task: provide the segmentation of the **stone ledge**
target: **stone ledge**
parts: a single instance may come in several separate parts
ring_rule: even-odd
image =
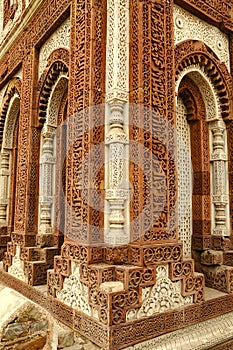
[[[173,332],[169,333],[127,348],[124,350],[173,350],[177,349],[182,350],[206,350],[211,348],[215,346],[226,342],[233,338],[233,312],[226,314],[210,320]]]
[[[191,326],[207,320],[212,320],[229,312],[233,313],[233,294],[224,295],[201,303],[196,305],[188,305],[176,310],[155,314],[154,316],[148,317],[124,324],[108,327],[101,324],[93,318],[87,316],[82,313],[67,306],[55,299],[46,297],[40,290],[36,289],[0,270],[0,281],[7,286],[14,289],[30,300],[45,308],[50,314],[72,329],[104,349],[113,350],[123,349],[153,338],[159,339],[162,335],[166,336],[166,333],[176,332],[181,329],[184,330]]]

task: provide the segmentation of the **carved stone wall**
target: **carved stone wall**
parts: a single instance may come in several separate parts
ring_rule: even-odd
[[[192,13],[196,15],[201,18],[205,17],[203,18],[209,23],[213,24],[227,32],[232,30],[233,27],[232,22],[232,4],[225,0],[220,2],[217,0],[207,0],[209,1],[201,0],[177,0],[176,3],[181,6],[187,9]]]
[[[229,71],[230,67],[229,46],[229,41],[228,36],[216,27],[204,21],[197,17],[180,7],[175,5],[174,8],[174,32],[175,46],[183,41],[192,39],[193,40],[200,40],[210,47],[220,60],[220,61],[225,63]]]
[[[67,177],[66,192],[70,210],[67,212],[65,233],[74,240],[88,243],[103,242],[103,228],[104,224],[103,211],[103,202],[100,195],[101,193],[99,185],[104,180],[103,171],[100,171],[100,164],[104,164],[104,109],[87,108],[90,106],[98,106],[104,101],[105,83],[105,56],[106,48],[105,44],[106,36],[105,28],[106,18],[106,3],[96,0],[93,4],[90,0],[83,2],[81,0],[72,4],[71,11],[71,40],[69,93],[68,97],[69,103],[69,115],[75,118],[69,123],[68,138],[70,151],[67,160]],[[96,153],[90,153],[95,146]],[[76,142],[74,142],[74,135],[76,135]]]
[[[2,89],[2,96],[0,114],[0,122],[1,126],[0,139],[1,146],[0,175],[0,246],[1,253],[5,250],[14,226],[15,196],[16,175],[15,174],[17,166],[17,138],[18,132],[20,103],[21,85],[19,78],[13,78],[7,86]]]
[[[125,350],[135,350],[140,349],[147,350],[162,350],[168,347],[175,349],[182,349],[184,346],[187,350],[191,350],[198,347],[198,349],[202,350],[207,349],[231,349],[232,343],[231,343],[229,348],[220,345],[219,348],[217,345],[232,338],[232,330],[231,332],[233,314],[230,313],[223,316],[204,322],[198,324],[187,328],[158,337],[136,345],[131,347],[125,348]]]
[[[46,41],[42,46],[40,49],[39,58],[39,77],[40,79],[41,75],[46,67],[50,54],[55,50],[59,48],[64,48],[69,50],[70,46],[70,20],[68,17],[61,25]]]
[[[191,138],[190,127],[187,120],[187,109],[180,97],[177,102],[176,123],[177,133],[177,154],[178,176],[178,226],[179,238],[183,244],[184,255],[191,257],[191,251],[192,223],[192,192],[193,188],[192,181],[192,174],[191,151]]]
[[[106,188],[105,197],[106,201],[105,208],[105,226],[105,232],[104,242],[113,245],[126,244],[130,242],[129,211],[129,188],[124,185],[129,183],[129,145],[128,125],[129,77],[129,5],[128,1],[123,1],[119,3],[113,0],[108,1],[107,32],[107,51],[106,60],[107,64],[106,71],[106,106],[105,129],[105,164],[105,180]]]
[[[179,242],[178,199],[180,182],[177,167],[175,92],[183,102],[182,121],[177,121],[178,128],[182,129],[189,155],[198,144],[194,138],[195,132],[199,136],[204,164],[202,168],[195,167],[195,197],[189,215],[200,205],[201,214],[195,212],[193,243],[196,267],[205,274],[208,285],[232,293],[231,241],[228,237],[227,202],[228,187],[223,188],[227,170],[226,161],[227,157],[225,124],[231,119],[232,80],[229,72],[228,59],[219,46],[212,45],[213,35],[209,38],[205,31],[205,25],[191,16],[190,22],[204,32],[206,43],[182,35],[174,48],[173,1],[141,0],[120,1],[80,0],[44,0],[24,32],[19,35],[8,52],[0,53],[0,90],[11,80],[22,77],[18,162],[16,188],[16,206],[12,236],[4,262],[5,272],[0,272],[0,278],[47,308],[65,323],[86,335],[100,346],[118,349],[210,318],[232,310],[232,296],[212,301],[204,301],[204,275],[194,271],[194,259],[184,258],[183,244]],[[52,208],[56,191],[51,186],[56,153],[51,133],[67,115],[70,121],[67,130],[67,151],[62,178],[69,211],[63,218],[64,245],[52,232]],[[213,204],[216,214],[213,219],[216,225],[214,235],[210,235],[210,194],[208,181],[211,167],[216,175],[213,185]],[[213,15],[221,13],[215,20],[226,29],[226,16],[218,2]],[[28,286],[42,284],[47,281],[48,297]],[[39,165],[40,143],[41,152],[42,186],[39,190]],[[132,180],[132,201],[128,208],[129,190],[128,180]],[[210,137],[203,121],[205,117],[212,126]],[[227,48],[225,34],[212,30],[222,37],[223,49]],[[190,231],[184,253],[190,255]],[[200,11],[212,4],[200,0],[202,4]],[[143,108],[127,107],[128,102]],[[209,139],[212,147],[209,153],[207,147]],[[39,194],[41,210],[37,211]],[[131,162],[124,162],[129,154]],[[194,86],[189,91],[190,79]],[[59,216],[60,206],[54,215]],[[177,80],[177,92],[175,88],[175,76]],[[38,235],[38,212],[40,217]],[[192,231],[189,219],[188,230]],[[104,102],[106,106],[96,108]]]
[[[21,247],[17,246],[15,248],[15,254],[12,258],[12,265],[9,267],[8,272],[10,274],[19,279],[27,283],[28,281],[28,279],[24,271],[24,262],[25,261],[21,260],[20,253],[20,248]]]
[[[56,186],[62,186],[62,182],[57,185],[57,176],[61,177],[61,173],[63,169],[62,165],[58,161],[59,148],[64,147],[57,131],[58,124],[64,122],[64,115],[59,122],[59,111],[64,97],[67,98],[68,86],[68,74],[67,72],[68,68],[61,66],[57,76],[54,80],[48,100],[47,108],[45,118],[44,125],[41,131],[40,166],[39,209],[38,218],[39,216],[38,229],[40,234],[50,234],[54,233],[56,225],[55,218],[55,207],[58,206],[61,208],[58,195],[58,200],[55,204],[56,190]],[[60,196],[61,201],[65,196]],[[41,98],[44,98],[43,93]],[[51,70],[53,70],[52,66]]]
[[[0,43],[2,43],[10,33],[20,21],[22,17],[24,10],[28,7],[29,3],[29,1],[25,0],[13,0],[7,1],[9,0],[3,0],[2,2],[1,0],[0,11],[0,30],[1,28],[0,34]]]
[[[224,160],[228,159],[228,151],[226,133],[230,116],[227,112],[231,110],[231,90],[228,88],[232,83],[226,68],[222,63],[218,63],[214,55],[208,58],[213,61],[211,71],[207,65],[203,66],[200,60],[200,52],[207,52],[204,45],[197,42],[187,41],[177,46],[176,50],[177,58],[182,55],[180,49],[186,46],[186,54],[183,52],[185,65],[177,59],[177,91],[180,81],[186,76],[193,81],[202,97],[198,97],[196,92],[191,92],[190,88],[188,84],[181,94],[188,109],[187,116],[191,129],[191,136],[192,158],[194,162],[194,191],[192,199],[193,207],[193,227],[192,248],[196,263],[197,270],[204,272],[206,279],[206,285],[225,291],[231,290],[231,265],[228,252],[231,248],[231,242],[229,238],[229,189],[232,183],[228,183],[228,163]],[[218,69],[223,78],[222,83],[228,100],[226,109],[222,104],[223,100],[219,91],[219,85],[216,86],[212,74],[215,65],[215,73]],[[205,121],[200,129],[195,121],[200,114],[197,110],[198,106],[202,104],[202,98],[205,104],[205,107],[201,114]],[[200,156],[196,154],[197,146],[196,140],[199,133],[199,139],[205,140],[198,152]],[[196,55],[194,60],[190,59],[192,54],[189,50],[192,45]],[[201,166],[196,163],[195,159],[200,157],[204,160],[200,162]],[[208,124],[209,131],[204,127],[205,123]],[[226,252],[220,252],[215,250],[226,250]],[[223,276],[220,283],[219,276]],[[225,248],[222,246],[225,241]],[[220,71],[224,68],[224,73]],[[211,177],[208,175],[210,170]],[[211,208],[209,199],[211,199]],[[211,215],[211,224],[209,220]]]

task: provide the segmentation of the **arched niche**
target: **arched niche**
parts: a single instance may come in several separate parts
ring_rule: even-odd
[[[68,90],[68,74],[66,69],[62,69],[56,76],[50,91],[47,102],[46,109],[43,110],[43,126],[41,130],[40,166],[40,173],[39,180],[40,184],[39,189],[39,220],[38,224],[39,228],[39,234],[52,234],[59,231],[57,220],[59,215],[55,215],[55,211],[61,214],[63,209],[59,201],[61,197],[60,192],[61,189],[57,188],[57,183],[60,182],[61,172],[57,167],[58,159],[60,155],[60,148],[64,146],[65,142],[64,135],[57,136],[57,128],[59,125],[66,117],[67,96]]]
[[[12,231],[14,226],[15,197],[16,183],[17,160],[18,138],[18,133],[20,105],[20,100],[19,91],[9,84],[8,88],[3,99],[2,107],[0,117],[0,122],[2,127],[0,135],[1,144],[0,163],[0,226],[3,231],[5,227],[6,232]]]
[[[223,107],[221,101],[221,96],[218,91],[211,78],[207,75],[205,67],[199,64],[193,64],[183,69],[178,76],[176,82],[177,106],[177,133],[178,155],[177,159],[178,177],[178,215],[179,237],[183,243],[185,255],[191,256],[191,248],[192,234],[199,236],[205,236],[212,235],[225,237],[230,235],[229,218],[229,197],[228,174],[228,163],[226,126],[223,117]]]

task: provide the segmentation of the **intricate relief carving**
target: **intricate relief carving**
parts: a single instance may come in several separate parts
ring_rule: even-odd
[[[16,144],[16,139],[20,105],[20,92],[21,84],[19,78],[13,78],[6,89],[2,103],[0,117],[1,130],[0,135],[1,150],[0,157],[1,155],[0,162],[0,225],[4,230],[8,230],[8,234],[11,232],[13,224],[13,217],[12,215],[15,208],[13,201],[15,188],[14,187],[15,175],[14,175],[16,163],[15,159],[16,157],[16,152],[15,148]],[[1,245],[4,244],[3,235]],[[5,235],[5,241],[7,238]]]
[[[205,73],[204,68],[200,66],[195,64],[183,69],[177,80],[177,90],[180,83],[184,76],[188,75],[195,83],[198,87],[203,97],[205,103],[206,111],[206,122],[219,119],[221,115],[221,105],[218,94],[211,81],[209,77]]]
[[[127,136],[124,130],[124,107],[122,101],[111,103],[110,107],[111,111],[109,132],[106,138],[105,143],[107,147],[108,157],[108,168],[105,175],[106,179],[107,189],[105,197],[109,204],[110,212],[108,220],[108,231],[105,236],[105,242],[111,244],[120,245],[129,243],[129,236],[125,231],[125,226],[126,222],[125,217],[125,204],[129,196],[129,191],[127,188],[123,188],[124,181],[126,180],[126,174],[128,173],[126,169],[126,161],[127,157],[126,152],[126,146],[128,142]]]
[[[192,225],[192,175],[191,152],[190,129],[187,119],[187,110],[181,98],[178,98],[177,103],[177,111],[176,115],[177,127],[177,151],[178,183],[178,230],[179,238],[183,244],[184,254],[186,256],[191,256],[191,247]]]
[[[199,78],[202,76],[201,70],[203,71],[206,82],[210,81],[210,88],[211,94],[215,94],[214,103],[219,100],[221,111],[222,118],[226,120],[230,117],[230,101],[232,97],[232,78],[227,69],[225,63],[220,63],[216,56],[211,49],[206,47],[206,45],[202,42],[193,40],[189,40],[181,43],[177,45],[175,51],[176,73],[176,81],[180,78],[182,79],[182,74],[186,69],[195,71],[195,67],[201,67]]]
[[[220,31],[217,27],[211,25],[176,5],[174,7],[174,22],[175,24],[174,29],[175,45],[181,42],[189,39],[202,41],[208,46],[209,46],[222,62],[224,62],[230,70],[229,44],[228,36]]]
[[[193,303],[193,297],[189,296],[183,297],[181,294],[181,281],[173,282],[169,279],[168,274],[168,265],[161,265],[157,267],[157,277],[156,284],[151,287],[142,288],[142,304],[141,308],[129,310],[127,313],[127,321],[129,321],[141,318],[150,316],[156,313],[160,313],[169,310],[178,308],[187,304]]]
[[[124,102],[128,102],[129,78],[129,71],[128,67],[129,61],[129,14],[128,1],[120,2],[113,0],[108,0],[107,23],[107,47],[108,47],[106,60],[107,64],[106,71],[106,101],[108,105],[106,109],[106,137],[105,141],[106,147],[106,159],[109,165],[105,169],[106,189],[106,211],[109,211],[109,215],[105,215],[105,228],[106,226],[105,242],[113,245],[126,244],[130,242],[128,221],[129,215],[129,207],[126,202],[129,198],[129,189],[124,187],[124,182],[128,184],[128,171],[127,167],[128,151],[128,145],[127,106]]]
[[[8,269],[8,273],[21,280],[27,283],[28,281],[27,277],[24,272],[24,261],[20,259],[20,246],[16,245],[16,252],[12,259],[12,264]]]
[[[10,166],[10,153],[6,151],[1,151],[0,175],[0,226],[7,226],[7,210],[9,203],[9,197],[8,199],[9,194],[9,190]]]
[[[228,175],[227,177],[228,169],[227,163],[228,159],[227,152],[226,128],[225,123],[220,120],[216,122],[210,123],[211,136],[211,157],[213,180],[212,186],[213,188],[213,192],[212,199],[215,211],[214,216],[214,227],[213,234],[220,236],[228,236],[230,233],[228,223],[229,212],[228,185]]]
[[[40,77],[44,70],[47,64],[50,54],[55,50],[59,48],[64,48],[69,49],[70,47],[70,20],[68,17],[61,25],[47,40],[43,45],[40,50],[39,59],[39,77]]]
[[[72,265],[72,271],[71,275],[67,278],[64,279],[63,286],[62,290],[56,292],[56,297],[60,300],[67,305],[68,305],[77,310],[81,311],[90,316],[93,316],[93,308],[89,305],[88,296],[88,286],[87,286],[81,282],[80,281],[79,266],[78,264],[73,262]]]
[[[7,85],[5,85],[0,91],[0,103],[2,106],[2,103],[6,89],[7,89]]]
[[[40,107],[41,111],[40,116],[40,120],[45,123],[42,129],[41,136],[40,172],[40,195],[39,202],[40,200],[39,215],[39,229],[40,233],[48,234],[52,233],[52,229],[55,220],[54,216],[55,202],[55,187],[54,182],[56,175],[56,171],[57,153],[59,153],[59,149],[57,149],[56,140],[58,144],[61,140],[58,138],[58,141],[55,134],[58,124],[58,116],[60,107],[64,96],[67,95],[68,85],[68,75],[67,68],[63,63],[55,62],[48,74],[47,79],[44,84],[40,97]],[[49,85],[49,89],[45,88]]]
[[[153,350],[176,349],[185,349],[189,350],[194,349],[205,350],[214,347],[220,343],[226,342],[228,340],[232,339],[233,335],[232,329],[233,325],[233,314],[232,312],[225,315],[194,325],[185,328],[177,331],[154,338],[125,349],[126,350]],[[232,349],[232,344],[230,344],[229,348],[227,346],[226,349]],[[222,350],[221,345],[219,350]],[[223,346],[223,350],[226,348]]]
[[[128,72],[129,48],[129,34],[128,30],[129,26],[129,16],[128,1],[118,3],[114,0],[109,0],[108,5],[108,12],[107,22],[108,20],[107,45],[108,49],[107,56],[107,68],[106,91],[106,102],[115,98],[127,102],[128,100],[129,70]]]
[[[14,130],[17,119],[19,115],[20,103],[20,99],[18,93],[16,93],[12,98],[9,105],[5,123],[4,127],[4,131],[2,143],[2,148],[11,149],[12,149],[13,143]]]
[[[219,94],[211,80],[205,72],[205,67],[198,64],[196,64],[184,69],[177,78],[177,91],[182,78],[186,75],[193,80],[198,87],[202,95],[206,109],[206,122],[208,122],[211,133],[210,143],[211,149],[212,179],[212,187],[211,191],[212,195],[213,213],[212,217],[213,229],[213,234],[218,235],[228,235],[229,233],[228,229],[227,216],[228,205],[229,200],[227,196],[228,187],[227,170],[227,165],[226,158],[227,160],[226,146],[227,142],[226,137],[226,127],[222,117],[221,108],[221,104]],[[190,213],[190,219],[191,217],[191,211]]]
[[[2,4],[2,8],[0,8],[0,13],[1,17],[0,18],[1,22],[0,27],[1,28],[0,35],[0,44],[19,21],[22,14],[23,8],[24,10],[23,1],[21,0],[12,0],[10,1],[1,1]]]

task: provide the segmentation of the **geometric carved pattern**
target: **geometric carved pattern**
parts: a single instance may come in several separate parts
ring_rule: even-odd
[[[218,57],[220,61],[224,62],[229,69],[230,62],[229,61],[229,42],[227,34],[224,34],[221,30],[214,26],[213,26],[197,17],[180,7],[175,5],[174,8],[174,20],[175,24],[174,28],[175,30],[174,34],[175,38],[175,45],[184,41],[192,39],[195,40],[200,40],[212,49]]]
[[[40,49],[39,58],[39,77],[41,76],[43,72],[46,67],[49,57],[54,50],[61,48],[69,49],[70,37],[70,20],[68,17],[60,26],[46,41]]]
[[[62,62],[55,62],[52,66],[47,76],[43,86],[41,90],[39,102],[39,122],[41,126],[42,126],[45,121],[46,117],[46,113],[48,104],[49,97],[54,85],[58,78],[61,73],[66,74],[68,71],[68,67]]]
[[[196,243],[201,240],[200,236],[201,230],[205,235],[210,234],[211,230],[209,216],[210,211],[208,195],[213,192],[212,199],[214,212],[213,219],[213,232],[217,237],[210,242],[210,239],[207,247],[207,237],[203,237],[202,249],[211,248],[218,249],[215,242],[219,239],[221,235],[226,236],[227,232],[226,228],[227,222],[225,218],[229,216],[226,211],[227,209],[227,185],[228,180],[225,176],[227,170],[223,167],[226,156],[226,143],[224,130],[226,127],[222,120],[230,119],[232,88],[232,81],[224,63],[219,63],[215,55],[201,42],[189,40],[178,45],[175,51],[176,59],[176,76],[179,83],[180,79],[179,76],[187,74],[194,82],[197,85],[206,104],[206,120],[209,124],[211,132],[211,151],[207,142],[201,152],[201,156],[204,160],[205,155],[209,155],[212,167],[212,189],[210,189],[210,183],[202,167],[202,173],[199,165],[194,163],[194,192],[193,201],[194,209],[193,213],[194,217],[194,233],[196,237],[193,239],[194,249],[200,249]],[[230,267],[223,265],[223,256],[211,251],[207,251],[199,258],[199,253],[195,253],[197,262],[199,269],[206,277],[206,285],[229,293],[232,289],[231,284],[232,273]],[[195,114],[199,115],[194,106],[199,104],[199,99],[196,95],[196,101],[190,115],[190,103],[186,101],[189,111],[188,117],[190,121],[195,120]],[[191,124],[191,136],[195,138],[193,131],[198,130],[195,124]],[[221,147],[216,146],[216,140],[221,138],[223,142]],[[191,138],[192,148],[192,152],[196,150],[195,143]],[[203,84],[203,77],[209,77],[206,81],[208,85]],[[188,279],[184,289],[189,290]],[[202,161],[203,167],[209,163]],[[203,135],[204,130],[198,135]],[[200,71],[199,75],[194,71]],[[193,100],[189,100],[192,105]],[[219,196],[214,195],[219,192]],[[221,216],[221,226],[219,219]],[[197,158],[194,154],[193,159]],[[182,97],[186,97],[184,93]],[[206,170],[209,171],[207,166]]]
[[[187,118],[187,110],[181,98],[178,98],[176,119],[177,125],[177,153],[178,175],[178,226],[179,238],[183,244],[184,254],[186,256],[191,256],[191,247],[192,225],[192,175],[191,152],[190,130]]]
[[[181,294],[181,284],[180,279],[173,283],[168,277],[168,266],[164,265],[157,266],[157,279],[156,284],[152,287],[143,288],[142,293],[142,306],[138,309],[129,310],[127,313],[127,319],[128,321],[143,317],[147,317],[159,312],[164,312],[164,311],[178,308],[184,305],[193,303],[193,297],[187,296],[183,297]]]
[[[185,305],[182,309],[178,309],[155,314],[148,318],[139,319],[134,321],[108,327],[97,320],[87,316],[81,312],[73,310],[54,298],[47,298],[41,290],[32,288],[6,273],[1,272],[0,277],[0,281],[9,287],[14,289],[31,300],[46,308],[50,312],[68,326],[75,329],[84,336],[90,339],[101,347],[105,347],[109,343],[109,349],[122,349],[122,343],[126,347],[154,338],[154,340],[149,341],[149,345],[148,350],[153,349],[154,344],[158,345],[158,336],[181,329],[187,336],[186,338],[191,339],[186,327],[196,325],[194,328],[196,333],[200,327],[198,323],[209,320],[208,324],[211,331],[211,335],[210,340],[215,339],[212,335],[213,327],[215,320],[210,320],[221,315],[220,319],[220,324],[225,324],[225,320],[229,326],[229,333],[227,330],[227,338],[232,327],[230,319],[233,318],[231,314],[233,310],[232,303],[233,299],[232,295],[225,295],[216,299],[208,300],[202,303],[193,305]],[[224,336],[220,339],[229,339],[224,337],[225,333],[220,330],[220,333]],[[207,326],[202,331],[206,332]],[[166,335],[171,338],[171,333]],[[214,328],[214,334],[218,331]],[[183,340],[182,335],[178,339]],[[199,338],[195,336],[195,341]],[[216,339],[219,339],[219,334]],[[141,346],[141,344],[134,347]]]
[[[142,245],[138,242],[126,247],[112,248],[90,247],[75,244],[67,240],[63,247],[61,257],[55,258],[55,270],[48,273],[49,294],[55,298],[65,287],[71,295],[75,292],[78,299],[81,293],[85,294],[87,304],[92,304],[94,321],[83,313],[66,307],[55,299],[48,303],[59,318],[64,318],[65,322],[73,325],[102,345],[109,335],[112,348],[119,348],[139,340],[173,330],[178,325],[184,327],[186,321],[200,316],[209,317],[210,311],[227,310],[227,303],[216,309],[209,303],[199,305],[185,305],[182,310],[154,315],[135,322],[135,326],[126,321],[126,313],[133,309],[142,307],[143,288],[151,288],[162,305],[164,301],[162,296],[164,284],[167,292],[175,285],[180,287],[179,292],[189,299],[192,294],[195,302],[203,301],[203,277],[188,270],[187,262],[182,260],[182,245],[176,241],[176,217],[168,218],[177,200],[177,177],[173,156],[175,151],[173,135],[166,132],[162,133],[169,151],[161,149],[162,144],[155,136],[161,125],[156,118],[150,118],[149,114],[142,118],[144,124],[142,129],[152,131],[148,133],[141,132],[140,139],[153,154],[160,157],[162,168],[166,176],[167,194],[167,201],[158,220],[151,223],[155,233],[148,245]],[[38,265],[32,260],[37,256],[38,250],[31,251],[30,240],[35,240],[36,220],[31,218],[35,212],[33,205],[38,194],[34,155],[40,152],[36,148],[38,137],[35,128],[31,134],[31,123],[35,122],[34,92],[37,88],[34,78],[39,67],[35,51],[62,21],[70,2],[45,0],[28,28],[21,38],[21,44],[16,43],[10,54],[5,56],[1,66],[0,83],[9,77],[23,59],[23,88],[20,139],[20,150],[17,195],[17,232],[13,236],[13,240],[22,246],[27,242],[29,250],[21,246],[20,259],[33,259],[25,262],[25,267],[31,283],[36,270],[39,283],[40,275],[45,272],[49,264]],[[157,112],[167,121],[174,122],[174,65],[172,23],[172,1],[163,2],[157,1],[133,0],[130,5],[132,46],[131,47],[131,101],[144,104]],[[106,3],[100,0],[90,1],[79,0],[71,4],[71,36],[69,108],[72,114],[91,104],[102,103],[104,95],[105,34]],[[89,144],[100,144],[103,140],[103,131],[90,138],[82,139],[73,151],[69,165],[67,189],[69,200],[77,216],[80,215],[83,225],[77,225],[75,220],[66,228],[86,234],[89,222],[96,225],[95,238],[98,237],[101,214],[93,212],[79,195],[77,170],[80,164],[80,159],[89,151]],[[137,211],[146,200],[147,188],[144,197],[140,194],[149,181],[155,181],[150,171],[151,161],[148,150],[141,158],[141,163],[146,175],[144,179],[140,180],[140,174],[135,171],[135,195],[132,216],[137,215]],[[50,95],[59,74],[55,70],[55,82],[48,72],[48,79],[43,75],[42,91],[40,95],[40,128],[45,120]],[[93,123],[95,117],[90,116],[74,126],[86,131]],[[222,87],[220,78],[219,93],[223,112],[231,110],[224,99],[227,95]],[[152,200],[143,219],[147,221],[147,215],[156,219],[157,209]],[[158,277],[160,264],[170,265],[169,278]],[[12,255],[10,244],[5,265],[11,266]],[[71,262],[81,264],[76,276]],[[68,65],[57,59],[59,71]],[[215,71],[211,77],[212,81],[224,71],[223,66],[219,75]],[[26,285],[22,287],[16,283],[16,287],[30,293]],[[32,290],[33,298],[39,300],[37,291]],[[44,249],[46,258],[54,255]],[[157,237],[162,237],[163,241],[162,245],[157,242]],[[133,264],[133,267],[123,266],[123,262]],[[169,232],[164,240],[163,231]],[[20,232],[29,234],[21,238]],[[27,167],[31,165],[35,166],[34,171]],[[112,260],[121,266],[111,265]],[[75,283],[79,288],[80,293],[74,288]],[[133,138],[137,141],[136,129]],[[103,326],[114,326],[110,330]],[[42,298],[44,307],[47,299]],[[136,120],[142,117],[134,114]],[[29,141],[34,137],[32,147]],[[140,227],[134,226],[135,233]],[[123,286],[123,290],[113,290]],[[10,284],[15,279],[11,276]],[[125,1],[120,2],[126,7]],[[209,72],[215,69],[211,66]],[[175,280],[171,282],[172,274]]]
[[[176,72],[176,79],[180,74],[180,73],[190,66],[200,65],[201,68],[206,75],[211,79],[213,86],[216,86],[215,81],[218,81],[217,88],[217,93],[219,97],[220,104],[222,117],[224,119],[229,117],[230,109],[230,101],[232,94],[232,80],[224,63],[220,64],[213,54],[209,53],[210,49],[208,51],[204,43],[197,41],[190,40],[183,43],[177,45],[175,52]]]
[[[8,85],[6,91],[5,91],[3,99],[1,103],[1,107],[0,124],[0,145],[2,145],[3,135],[4,126],[5,122],[6,115],[9,107],[10,102],[12,98],[15,94],[19,96],[20,96],[21,90],[21,83],[20,79],[16,78],[15,78],[11,80],[11,81]]]
[[[231,15],[232,8],[232,4],[226,0],[221,1],[217,0],[205,0],[207,1],[199,0],[179,0],[178,2],[180,6],[184,6],[189,8],[193,13],[198,14],[202,17],[203,15],[212,25],[213,23],[220,28],[220,24],[222,24],[221,28],[226,32],[233,30],[233,25]]]

